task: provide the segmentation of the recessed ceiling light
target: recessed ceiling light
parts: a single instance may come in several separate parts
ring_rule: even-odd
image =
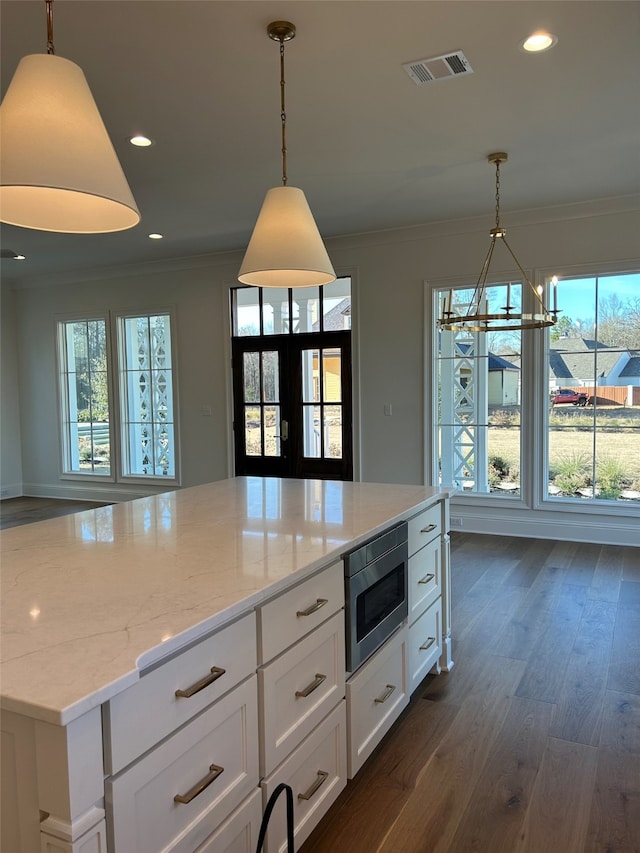
[[[149,138],[143,135],[136,135],[129,138],[129,143],[137,147],[148,147],[154,145],[153,141]]]
[[[17,254],[14,256],[14,260],[25,260],[26,258],[27,257],[21,254]]]
[[[554,35],[545,31],[537,31],[529,36],[522,42],[521,47],[525,52],[539,52],[544,51],[554,46],[558,40],[557,36]]]
[[[158,233],[152,233],[148,235],[150,239],[154,239],[158,240],[159,239],[163,239],[163,235]]]

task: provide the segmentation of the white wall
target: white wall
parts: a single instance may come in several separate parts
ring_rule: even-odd
[[[228,410],[227,292],[235,277],[241,258],[240,253],[166,264],[152,272],[128,271],[125,275],[56,286],[32,287],[15,292],[22,433],[22,462],[25,494],[69,494],[74,485],[58,479],[58,443],[56,429],[42,414],[56,412],[53,348],[55,316],[58,312],[129,308],[151,309],[173,303],[177,308],[183,487],[228,476],[229,416]],[[428,463],[423,450],[431,437],[431,417],[427,416],[426,437],[423,432],[425,396],[424,355],[425,302],[424,283],[456,278],[475,282],[488,244],[491,215],[471,220],[436,223],[419,227],[327,240],[328,249],[338,273],[353,275],[353,319],[359,373],[360,479],[368,481],[422,483]],[[590,204],[504,214],[510,242],[525,267],[565,272],[575,265],[599,262],[614,263],[637,258],[640,227],[640,198],[629,196]],[[213,418],[203,417],[199,411],[205,405],[213,407]],[[392,404],[392,417],[383,415],[386,403]],[[20,454],[17,444],[7,453]],[[118,488],[118,497],[128,491]]]
[[[0,475],[1,481],[0,494],[2,498],[19,496],[23,493],[22,486],[21,446],[20,424],[17,335],[14,292],[3,286],[1,293],[0,313],[1,317],[1,358],[0,391],[1,395],[0,450]]]

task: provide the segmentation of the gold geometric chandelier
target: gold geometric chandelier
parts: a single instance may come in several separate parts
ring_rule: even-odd
[[[508,161],[507,153],[498,152],[488,155],[488,162],[496,165],[496,225],[490,231],[491,239],[489,248],[470,302],[464,305],[453,306],[453,291],[449,291],[449,296],[443,300],[441,314],[438,320],[438,326],[443,329],[455,331],[484,332],[542,328],[556,324],[558,312],[554,287],[554,309],[549,311],[542,300],[542,290],[535,287],[525,272],[506,239],[506,230],[500,224],[500,164]],[[486,282],[494,250],[498,240],[504,245],[515,262],[522,276],[523,289],[528,286],[533,304],[532,310],[525,311],[524,292],[520,309],[511,304],[511,283],[507,284],[505,304],[497,307],[489,306],[489,296]]]

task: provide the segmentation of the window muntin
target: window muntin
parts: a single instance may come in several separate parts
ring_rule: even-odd
[[[61,402],[62,466],[63,474],[110,476],[112,472],[111,459],[110,411],[108,372],[108,348],[107,325],[104,317],[63,321],[58,324],[59,367],[59,382]]]
[[[118,317],[119,337],[119,388],[121,405],[122,477],[149,477],[174,478],[176,471],[175,424],[171,335],[171,319],[168,313]]]
[[[520,497],[521,445],[521,331],[478,333],[442,330],[434,326],[435,354],[437,366],[435,412],[436,458],[439,482],[455,485],[466,494],[492,494],[502,497]],[[435,317],[441,316],[445,299],[455,313],[463,313],[473,293],[471,286],[437,289],[435,296]],[[489,304],[506,305],[508,290],[510,304],[519,306],[522,294],[521,283],[512,281],[487,287]]]
[[[640,295],[640,272],[556,278],[557,302],[562,314],[558,324],[549,331],[546,351],[549,397],[547,420],[547,498],[557,503],[600,503],[605,501],[620,504],[640,500]],[[567,395],[568,402],[562,402],[561,388],[582,395],[576,400]]]

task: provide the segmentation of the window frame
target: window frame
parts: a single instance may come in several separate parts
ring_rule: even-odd
[[[619,501],[597,500],[567,497],[558,498],[548,494],[549,446],[549,424],[548,419],[549,407],[545,404],[548,396],[549,350],[549,338],[550,332],[548,327],[538,341],[539,355],[537,360],[539,377],[543,387],[537,390],[537,426],[541,440],[541,450],[537,468],[537,485],[532,503],[532,509],[559,512],[578,512],[595,516],[640,517],[640,507],[629,501]],[[611,263],[589,263],[551,268],[540,268],[536,273],[536,285],[544,287],[546,293],[553,276],[570,279],[581,278],[594,278],[627,273],[640,273],[640,259],[635,261]]]
[[[584,515],[607,519],[613,524],[618,520],[640,518],[640,506],[627,502],[555,499],[547,494],[548,462],[548,351],[549,329],[523,332],[521,351],[521,425],[520,429],[521,479],[520,497],[514,497],[483,493],[454,492],[453,505],[463,512],[471,507],[484,508],[477,517],[486,517],[499,508],[522,515],[523,521],[547,518],[550,512],[556,517]],[[424,385],[424,482],[438,486],[437,405],[438,375],[436,326],[438,306],[438,291],[459,287],[469,287],[468,280],[461,276],[424,280]],[[530,277],[536,287],[543,286],[544,299],[548,299],[550,282],[553,276],[569,278],[603,276],[640,271],[640,259],[631,259],[625,262],[589,263],[536,268]],[[520,278],[520,274],[498,272],[487,285]],[[533,453],[523,450],[534,447]]]
[[[181,456],[177,319],[175,306],[162,306],[154,309],[90,311],[67,312],[55,315],[56,381],[58,451],[59,479],[90,481],[96,484],[166,484],[172,488],[181,485]],[[126,474],[124,464],[122,407],[124,399],[120,373],[121,349],[120,326],[127,318],[169,315],[171,350],[171,382],[174,418],[173,422],[174,476]],[[64,469],[71,455],[65,431],[65,424],[68,420],[68,407],[69,401],[65,355],[66,347],[61,331],[68,323],[102,320],[105,324],[107,359],[107,385],[109,408],[110,474],[102,474],[91,471],[72,471]]]
[[[447,278],[425,281],[425,365],[424,376],[429,378],[425,395],[425,425],[430,423],[430,435],[425,428],[425,482],[438,486],[438,433],[440,426],[438,419],[439,354],[437,329],[438,309],[438,296],[440,292],[458,289],[473,290],[476,281],[460,276]],[[520,489],[518,495],[481,492],[455,491],[456,504],[463,506],[507,507],[511,510],[527,509],[532,480],[529,461],[523,451],[525,444],[530,438],[526,418],[529,407],[527,394],[521,390],[519,451],[520,463]],[[531,295],[518,270],[505,271],[501,270],[494,273],[487,281],[487,288],[504,285],[508,281],[522,283],[523,306],[527,306]],[[521,389],[524,385],[525,350],[529,349],[527,339],[523,333],[521,337]]]
[[[55,316],[56,373],[56,387],[59,476],[61,480],[90,480],[102,483],[115,483],[117,468],[114,450],[115,433],[113,416],[115,399],[112,368],[111,327],[109,312],[98,311],[94,312],[71,312]],[[100,474],[92,470],[82,471],[75,471],[68,468],[73,454],[66,428],[69,418],[68,365],[68,353],[65,335],[61,330],[70,324],[82,322],[93,322],[102,320],[105,325],[108,406],[109,412],[110,474]]]

